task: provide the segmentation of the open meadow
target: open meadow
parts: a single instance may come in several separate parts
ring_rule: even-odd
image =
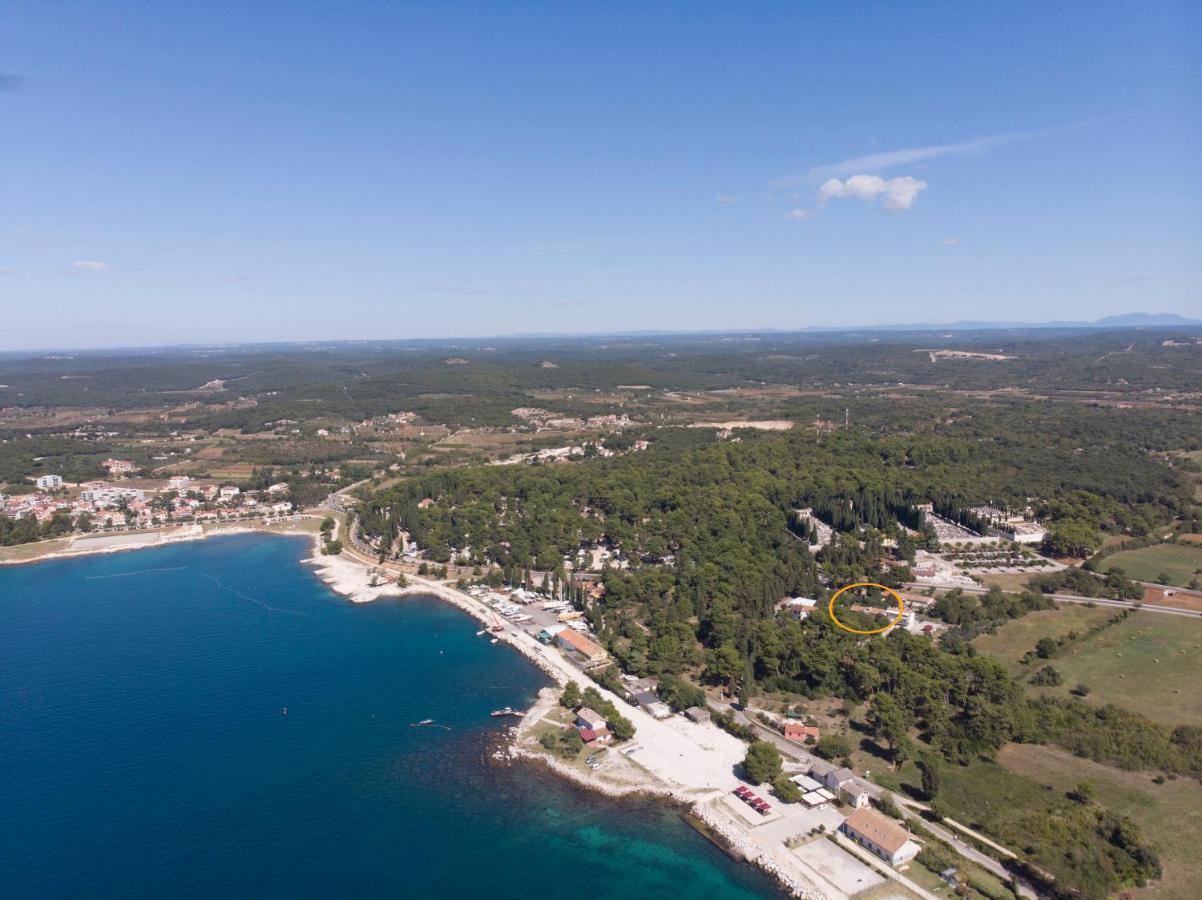
[[[1104,558],[1101,568],[1119,567],[1129,578],[1182,587],[1187,586],[1194,579],[1202,580],[1197,574],[1202,568],[1202,546],[1191,543],[1162,544],[1131,550],[1122,551]]]
[[[991,634],[984,634],[974,639],[973,644],[979,652],[995,657],[1006,663],[1011,674],[1018,674],[1029,668],[1019,663],[1022,656],[1033,649],[1041,638],[1050,637],[1059,641],[1073,631],[1082,633],[1114,616],[1113,610],[1079,604],[1066,604],[1059,608],[1038,611],[1008,622]]]
[[[1061,673],[1063,684],[1056,687],[1028,687],[1031,692],[1066,696],[1069,690],[1080,683],[1089,686],[1088,701],[1093,704],[1113,703],[1168,725],[1188,724],[1202,725],[1202,694],[1196,688],[1202,644],[1202,621],[1139,611],[1091,636],[1084,636],[1088,628],[1114,617],[1113,610],[1077,606],[1034,613],[1003,626],[996,634],[979,637],[974,643],[979,651],[1003,659],[1014,673],[1031,672],[1048,663]],[[1064,639],[1071,630],[1083,636],[1062,646],[1056,656],[1024,667],[1017,660],[1042,637]]]
[[[1183,777],[1157,785],[1153,780],[1157,773],[1124,771],[1080,758],[1060,749],[1038,745],[1010,744],[1000,750],[999,762],[1006,769],[1062,793],[1086,779],[1096,788],[1096,795],[1101,802],[1129,817],[1141,827],[1145,836],[1160,852],[1165,873],[1161,881],[1147,890],[1133,892],[1136,897],[1145,896],[1159,900],[1192,900],[1198,896],[1198,885],[1202,883],[1202,859],[1197,852],[1197,836],[1202,830],[1202,784]]]

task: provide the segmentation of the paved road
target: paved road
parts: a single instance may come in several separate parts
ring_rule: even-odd
[[[897,794],[889,792],[906,819],[912,819],[921,822],[922,826],[950,845],[963,856],[971,860],[1004,881],[1008,881],[1015,876],[998,861],[970,845],[955,833],[920,816],[906,805],[909,799]],[[1020,880],[1018,884],[1020,896],[1034,899],[1040,897],[1032,886]]]
[[[373,476],[369,476],[368,478],[355,482],[328,495],[324,501],[324,505],[332,510],[344,513],[348,512],[345,504],[342,498],[358,487],[371,481]]]
[[[912,808],[913,800],[862,779],[868,785],[870,794],[878,798],[889,796],[907,819],[913,819],[965,857],[1006,882],[1015,876],[994,858],[978,850],[953,831],[923,818]],[[788,758],[804,764],[813,763],[817,758],[780,734],[748,716],[743,712],[732,707],[731,711],[737,721],[753,728],[763,739],[772,743]],[[1039,895],[1029,884],[1020,881],[1019,885],[1021,896],[1035,900]]]
[[[1058,602],[1084,604],[1143,611],[1194,618],[1202,616],[1202,612],[1174,607],[1142,603],[1138,601],[1116,600],[1105,598],[1089,598],[1068,594],[1055,593],[1047,595]],[[939,590],[950,590],[956,587],[968,594],[986,594],[990,588],[979,586],[967,586],[956,584],[938,584],[911,582],[906,585],[907,589],[914,590],[933,587]]]

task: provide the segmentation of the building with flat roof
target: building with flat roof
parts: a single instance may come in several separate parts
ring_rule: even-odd
[[[36,478],[36,485],[39,490],[57,490],[63,486],[63,480],[61,476],[57,475],[44,475]]]
[[[792,776],[790,780],[797,784],[800,789],[806,793],[816,791],[822,786],[820,782],[806,775],[798,775]]]
[[[872,808],[861,808],[852,813],[839,827],[842,833],[895,867],[905,864],[914,858],[920,850],[914,836],[891,819]]]
[[[650,691],[638,691],[633,696],[635,702],[645,711],[657,719],[664,719],[672,716],[672,710],[667,704],[660,700],[656,694]]]
[[[998,535],[1016,543],[1025,544],[1041,544],[1047,535],[1047,530],[1042,525],[1032,522],[1010,522],[997,526],[996,530]]]
[[[569,628],[564,624],[552,624],[541,630],[537,636],[538,640],[548,645],[557,636]]]

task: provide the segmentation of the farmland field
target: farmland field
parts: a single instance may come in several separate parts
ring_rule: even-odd
[[[1128,816],[1142,828],[1145,836],[1160,852],[1165,873],[1162,881],[1146,891],[1132,891],[1132,897],[1154,897],[1158,900],[1190,900],[1198,896],[1197,886],[1202,883],[1202,859],[1196,852],[1196,837],[1202,830],[1202,785],[1191,779],[1181,778],[1158,785],[1151,780],[1156,773],[1123,771],[1076,757],[1062,750],[1045,746],[1012,744],[1002,748],[998,761],[1008,770],[1063,792],[1086,780],[1094,784],[1100,801]]]
[[[1161,544],[1134,550],[1122,551],[1105,558],[1102,562],[1102,568],[1119,567],[1130,578],[1184,587],[1195,577],[1195,573],[1202,568],[1202,547],[1192,544]],[[1161,575],[1168,575],[1167,581],[1161,581]]]
[[[1202,695],[1196,689],[1199,656],[1202,652],[1202,621],[1145,612],[1136,612],[1121,622],[1096,634],[1070,643],[1048,662],[1064,677],[1060,687],[1028,688],[1032,693],[1068,696],[1068,690],[1081,682],[1090,688],[1088,699],[1091,704],[1113,703],[1168,725],[1187,724],[1202,725]],[[1016,660],[1043,636],[1062,637],[1071,629],[1083,633],[1091,625],[1114,616],[1113,610],[1078,608],[1039,612],[1007,624],[997,634],[984,636],[973,642],[980,652],[997,656],[1007,662],[1012,672],[1034,671],[1043,661],[1024,668]]]

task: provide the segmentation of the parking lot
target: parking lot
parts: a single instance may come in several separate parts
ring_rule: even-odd
[[[844,895],[851,896],[885,883],[886,879],[859,860],[825,838],[818,838],[793,851],[795,856],[818,876],[833,886]]]
[[[508,591],[477,586],[468,589],[468,593],[485,603],[497,612],[498,616],[514,624],[530,635],[536,637],[542,630],[557,625],[566,625],[591,637],[591,632],[582,616],[568,603],[521,590]],[[560,621],[563,614],[572,617],[567,621]]]

